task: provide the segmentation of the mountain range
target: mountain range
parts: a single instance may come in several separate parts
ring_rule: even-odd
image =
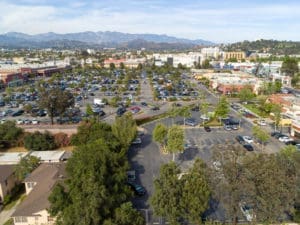
[[[214,45],[212,42],[200,39],[194,40],[173,37],[168,35],[146,34],[133,34],[107,31],[103,32],[102,31],[96,32],[86,31],[86,32],[59,34],[51,32],[47,33],[32,35],[15,32],[11,32],[0,35],[0,47],[5,48],[101,48],[105,47],[116,48],[131,48],[136,49],[143,48],[155,50],[160,49],[168,49],[173,48],[177,49],[192,48],[199,45],[203,46]]]

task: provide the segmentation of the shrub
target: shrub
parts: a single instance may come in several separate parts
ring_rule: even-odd
[[[69,136],[67,134],[60,132],[61,133],[54,134],[54,138],[55,144],[57,147],[65,147],[70,145],[71,140]]]
[[[24,137],[24,145],[26,149],[35,151],[39,151],[52,150],[56,148],[55,139],[54,141],[54,136],[52,135],[47,131],[44,133],[42,133],[38,131],[35,132]]]

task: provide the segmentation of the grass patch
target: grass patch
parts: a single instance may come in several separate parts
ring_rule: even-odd
[[[267,117],[266,113],[262,111],[258,108],[257,107],[255,104],[243,104],[244,107],[256,114],[261,117],[267,118],[265,117]]]
[[[13,225],[14,223],[13,219],[11,217],[10,219],[6,221],[3,225]]]
[[[166,112],[164,113],[150,117],[146,117],[138,119],[136,119],[136,122],[137,126],[143,125],[143,124],[157,120],[168,117],[170,115],[168,114],[170,113]]]
[[[22,146],[23,147],[15,147],[9,148],[4,152],[28,152],[26,148]]]
[[[213,118],[213,119],[205,123],[204,124],[204,125],[209,126],[221,126],[222,125],[218,119],[217,118]]]
[[[4,210],[9,210],[15,206],[19,199],[20,200],[22,201],[26,196],[25,189],[25,185],[21,183],[21,184],[16,185],[12,191],[12,194],[10,195],[8,195],[4,198],[9,198],[5,201],[7,201],[4,205],[3,211]]]

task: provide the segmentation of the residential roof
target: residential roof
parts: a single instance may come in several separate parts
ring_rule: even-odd
[[[0,165],[1,165],[18,164],[21,158],[27,155],[29,153],[27,152],[12,152],[10,153],[0,153]]]
[[[14,173],[14,166],[16,165],[0,165],[0,183],[4,182],[10,175]]]
[[[37,215],[37,213],[41,211],[49,208],[50,204],[48,198],[55,184],[59,181],[65,179],[65,163],[43,163],[26,178],[24,182],[37,182],[33,189],[28,195],[22,203],[18,206],[16,210],[11,217],[26,216],[30,216]]]

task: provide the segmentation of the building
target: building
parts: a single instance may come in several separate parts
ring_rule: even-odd
[[[291,129],[290,132],[291,136],[295,136],[300,137],[300,99],[297,97],[291,94],[273,94],[266,100],[269,102],[281,105],[282,107],[282,112],[281,114],[283,118],[288,119],[289,119],[290,123],[286,125],[291,125]]]
[[[27,197],[17,206],[16,210],[12,215],[13,220],[15,225],[55,225],[55,218],[51,217],[47,210],[50,206],[48,199],[56,183],[65,180],[65,163],[43,163],[30,174],[24,181],[26,192]]]
[[[6,153],[0,153],[0,165],[13,165],[18,164],[21,158],[24,157],[30,153],[26,152],[8,152]]]
[[[17,183],[17,180],[15,176],[14,169],[15,165],[0,165],[0,203],[2,203],[6,195],[7,195],[10,193]]]
[[[104,67],[106,68],[110,68],[110,65],[113,64],[114,64],[116,68],[120,67],[121,62],[122,63],[125,63],[125,59],[118,59],[108,58],[110,59],[105,59],[104,62]]]
[[[17,86],[22,85],[24,81],[24,77],[22,73],[17,71],[11,71],[3,70],[1,71],[0,72],[0,80],[2,81],[4,85],[11,86]]]
[[[235,59],[239,61],[240,61],[246,58],[246,56],[245,52],[239,51],[235,51],[237,52],[223,52],[223,58],[224,60]]]

